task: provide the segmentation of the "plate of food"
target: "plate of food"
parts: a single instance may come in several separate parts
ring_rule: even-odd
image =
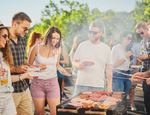
[[[80,63],[83,63],[88,66],[92,66],[96,64],[95,63],[91,61],[83,61]]]
[[[140,65],[131,65],[131,68],[137,69],[143,67]]]

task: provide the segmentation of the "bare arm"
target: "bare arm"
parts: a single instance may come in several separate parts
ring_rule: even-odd
[[[20,81],[19,76],[20,75],[11,75],[11,79],[13,83],[14,82]],[[28,78],[26,79],[31,79],[32,81],[33,77],[29,76],[29,74],[25,73],[23,74],[21,74],[21,76],[22,80]]]
[[[127,59],[133,54],[131,53],[133,52],[129,51],[126,53],[126,57],[120,60],[115,62],[113,66],[115,68],[123,64],[126,60]]]
[[[108,92],[112,92],[112,64],[106,64],[106,69],[107,83],[107,90]]]
[[[34,47],[31,52],[30,55],[29,60],[28,58],[29,62],[28,60],[29,63],[29,64],[33,65],[33,63],[37,55],[38,45]]]

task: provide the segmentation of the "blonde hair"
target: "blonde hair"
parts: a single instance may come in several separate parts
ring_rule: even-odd
[[[142,21],[138,23],[137,23],[135,27],[137,29],[141,28],[142,27],[144,29],[148,28],[147,27],[147,26],[146,22]]]

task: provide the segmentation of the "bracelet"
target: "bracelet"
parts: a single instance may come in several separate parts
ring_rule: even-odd
[[[21,74],[19,74],[19,80],[22,81],[23,81],[21,77]]]
[[[125,59],[124,57],[125,61],[127,60],[126,56]]]

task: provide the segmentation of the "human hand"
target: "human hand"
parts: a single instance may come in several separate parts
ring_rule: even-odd
[[[47,65],[40,63],[39,66],[41,69],[45,70],[47,67]]]
[[[127,59],[133,54],[132,51],[129,51],[126,53],[126,57]]]
[[[81,63],[79,62],[78,70],[79,68],[80,70],[86,67],[87,65],[83,63]]]
[[[140,83],[144,78],[144,73],[142,72],[138,72],[136,73],[135,73],[131,79],[133,79],[130,81],[134,82],[136,82]],[[136,78],[136,76],[137,76],[137,77]]]
[[[28,66],[26,65],[23,65],[15,67],[17,73],[24,73],[28,71]]]
[[[0,69],[0,76],[3,76],[5,74],[6,70],[7,69],[1,68]]]
[[[113,92],[112,88],[110,88],[108,87],[106,91],[106,92],[111,93]]]
[[[148,55],[145,55],[141,54],[137,56],[135,56],[135,57],[141,60],[144,60],[148,58]]]
[[[32,80],[36,78],[38,78],[38,76],[31,76],[27,73],[25,73],[21,75],[22,79],[28,79]],[[32,73],[33,73],[33,72],[32,71]],[[36,72],[35,71],[35,73],[36,73]]]

